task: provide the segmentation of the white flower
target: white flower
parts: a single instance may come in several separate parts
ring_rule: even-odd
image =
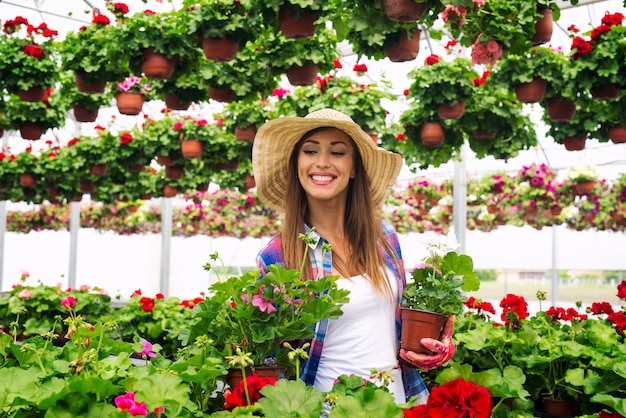
[[[427,232],[424,234],[423,241],[426,245],[426,248],[430,255],[430,257],[442,257],[451,252],[456,251],[459,245],[456,237],[454,231],[449,231],[447,235],[432,233],[434,232]]]
[[[571,180],[581,180],[588,179],[593,180],[591,179],[597,178],[597,173],[594,167],[587,165],[581,165],[577,166],[571,166],[567,167],[566,172],[566,177]]]

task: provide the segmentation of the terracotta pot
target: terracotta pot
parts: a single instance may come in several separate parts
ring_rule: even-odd
[[[608,128],[608,136],[611,141],[616,144],[621,143],[625,143],[626,141],[626,128],[622,125],[613,125]]]
[[[600,100],[610,100],[618,98],[622,90],[620,86],[616,85],[607,85],[609,86],[604,86],[596,88],[590,89],[590,93],[593,99]]]
[[[35,187],[37,183],[37,176],[31,173],[20,173],[19,176],[20,185],[23,187]]]
[[[207,192],[210,185],[210,183],[208,182],[206,183],[201,184],[197,186],[196,187],[196,191],[203,192]]]
[[[402,325],[401,338],[401,348],[418,353],[432,354],[433,353],[421,345],[421,338],[430,338],[439,339],[441,333],[443,329],[447,317],[444,315],[424,311],[401,307],[401,321]]]
[[[96,120],[99,113],[99,108],[94,109],[90,109],[80,105],[73,105],[73,113],[76,121],[81,122],[93,122]]]
[[[106,85],[106,81],[96,81],[88,84],[84,82],[83,77],[79,74],[75,74],[75,84],[79,92],[93,94],[100,94],[104,92]]]
[[[210,99],[225,103],[231,103],[234,99],[234,92],[229,88],[215,88],[208,86],[208,92]]]
[[[250,142],[254,140],[257,130],[256,126],[252,125],[247,126],[249,127],[244,128],[240,128],[240,127],[236,125],[234,129],[234,133],[235,135],[238,140],[243,141]]]
[[[539,102],[544,98],[546,90],[547,84],[546,80],[542,79],[536,76],[531,82],[525,83],[519,83],[515,85],[515,93],[518,100],[523,103],[535,103]]]
[[[293,64],[286,74],[288,79],[291,84],[295,86],[307,86],[315,84],[317,78],[318,70],[318,65],[312,62],[308,62],[301,66]]]
[[[388,59],[393,62],[399,62],[412,61],[417,57],[419,50],[419,46],[421,31],[417,29],[412,31],[412,36],[410,40],[405,29],[401,29],[398,43],[384,47],[384,53]]]
[[[26,90],[20,89],[18,87],[17,94],[21,101],[31,102],[38,102],[43,100],[45,93],[46,89],[41,86],[33,86]]]
[[[169,93],[164,94],[164,100],[165,104],[169,109],[174,110],[187,110],[191,104],[191,101],[184,102],[179,99],[176,95]]]
[[[427,2],[422,2],[418,3],[413,0],[383,0],[382,2],[385,13],[388,19],[395,22],[414,22],[420,19],[424,14],[427,8]]]
[[[231,40],[226,37],[221,38],[203,38],[201,42],[203,52],[206,58],[212,61],[221,62],[227,62],[233,60],[236,56],[239,50],[239,42]]]
[[[198,158],[202,155],[203,149],[203,143],[199,140],[193,139],[191,140],[185,140],[181,141],[181,151],[182,155],[186,158]]]
[[[318,18],[318,15],[313,13],[310,9],[302,9],[298,17],[292,16],[287,10],[285,6],[282,6],[279,10],[278,19],[279,17],[279,26],[283,34],[286,38],[299,39],[309,38],[313,36],[317,30],[317,26],[315,23]]]
[[[150,79],[165,80],[170,78],[173,74],[176,62],[175,58],[168,58],[165,54],[154,51],[152,48],[147,48],[143,50],[144,57],[141,65],[141,69],[145,76]]]
[[[153,196],[152,193],[144,193],[139,195],[139,199],[144,200],[150,200],[152,197]]]
[[[93,165],[89,168],[90,174],[97,176],[105,176],[108,170],[108,164],[104,163],[101,164],[97,164]]]
[[[88,180],[79,180],[79,190],[83,193],[92,193],[96,191],[97,187],[96,183],[92,181]]]
[[[175,163],[175,161],[171,158],[168,156],[162,155],[158,155],[157,158],[157,163],[161,165],[167,166],[174,165]]]
[[[166,185],[164,185],[163,188],[163,196],[166,197],[173,197],[177,195],[178,194],[178,190],[176,186]]]
[[[170,165],[165,167],[165,176],[167,179],[174,180],[178,180],[182,178],[184,174],[184,170],[183,166],[179,165]]]
[[[497,134],[497,131],[477,130],[478,131],[473,131],[472,134],[473,138],[480,140],[490,140],[495,138]]]
[[[458,101],[452,106],[445,104],[438,104],[437,110],[439,117],[443,119],[458,119],[464,114],[465,106],[465,101]]]
[[[283,372],[283,368],[279,367],[258,366],[253,368],[246,368],[246,379],[253,374],[257,374],[257,376],[265,378],[273,378],[277,380],[281,378]],[[227,382],[230,387],[234,388],[243,381],[243,377],[241,369],[229,369],[227,377]]]
[[[19,128],[20,134],[23,139],[36,140],[40,139],[44,131],[44,127],[41,124],[26,122],[20,125]]]
[[[127,170],[132,173],[139,173],[144,171],[145,167],[145,165],[143,164],[132,164],[127,167]]]
[[[546,110],[547,110],[549,119],[553,122],[568,122],[572,120],[576,114],[576,110],[574,101],[568,99],[564,99],[560,97],[552,97],[546,100]]]
[[[420,133],[420,138],[423,145],[429,148],[435,148],[440,146],[443,144],[445,137],[445,132],[443,127],[440,122],[427,122],[422,125]]]
[[[47,186],[46,189],[47,192],[49,197],[54,199],[60,195],[60,192],[58,188],[54,186]]]
[[[544,411],[548,414],[557,417],[573,417],[577,416],[578,408],[578,402],[571,400],[559,400],[545,398],[543,399]]]
[[[256,187],[256,182],[253,175],[247,174],[245,178],[244,188],[247,190],[252,188]]]
[[[584,149],[586,144],[586,135],[579,135],[571,137],[563,138],[563,144],[567,151],[579,151]]]
[[[542,8],[539,12],[543,16],[535,23],[535,32],[531,39],[532,45],[538,45],[546,43],[550,41],[552,37],[553,31],[553,10],[546,8]]]
[[[239,163],[238,159],[233,161],[220,164],[220,168],[225,171],[236,171],[239,167]]]
[[[585,181],[583,182],[574,183],[574,185],[575,193],[580,196],[585,195],[587,195],[591,193],[596,182],[592,181]]]
[[[141,93],[131,92],[125,92],[119,93],[115,96],[117,106],[119,113],[127,115],[138,115],[142,110],[143,105],[145,98]]]

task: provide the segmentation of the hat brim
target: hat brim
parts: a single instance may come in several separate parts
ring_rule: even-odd
[[[374,205],[377,209],[382,206],[402,167],[402,159],[400,155],[378,147],[369,135],[350,119],[343,120],[309,117],[284,117],[269,121],[259,128],[254,140],[252,154],[253,171],[258,195],[265,205],[282,212],[285,206],[285,197],[287,182],[289,160],[295,146],[306,133],[314,129],[324,127],[332,127],[342,130],[353,139],[360,153],[366,171]]]

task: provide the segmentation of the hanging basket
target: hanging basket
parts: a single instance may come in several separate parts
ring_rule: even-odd
[[[89,168],[90,174],[97,176],[105,176],[108,171],[108,164],[104,163],[100,164],[95,164],[93,165]]]
[[[317,29],[317,25],[315,23],[318,18],[316,14],[312,13],[309,9],[302,9],[299,14],[299,17],[292,16],[287,10],[285,6],[282,6],[279,10],[278,19],[279,17],[279,27],[285,37],[292,39],[303,39],[312,37],[315,33]]]
[[[158,155],[157,158],[157,163],[161,165],[166,166],[174,165],[175,163],[175,161],[171,158],[169,156],[163,155]]]
[[[82,193],[86,193],[90,194],[95,192],[97,188],[97,186],[95,182],[88,180],[80,180],[79,183],[79,189]]]
[[[437,110],[439,117],[443,119],[458,119],[464,114],[465,108],[465,101],[458,101],[452,106],[445,104],[438,104]]]
[[[383,0],[382,2],[385,13],[388,19],[395,22],[414,22],[420,19],[424,14],[427,9],[427,2],[417,2],[413,0]]]
[[[472,131],[472,135],[474,139],[483,140],[491,140],[495,138],[497,134],[497,131],[480,130]]]
[[[17,90],[17,94],[21,101],[30,102],[38,102],[42,101],[45,95],[46,90],[41,86],[33,86],[26,90],[20,89]]]
[[[609,85],[591,89],[590,88],[590,93],[593,99],[598,100],[612,100],[618,98],[620,95],[622,90],[619,85]]]
[[[250,142],[254,140],[257,130],[256,125],[250,125],[246,128],[242,128],[236,125],[234,129],[234,133],[237,139],[241,141]]]
[[[175,94],[169,93],[164,94],[164,100],[166,107],[172,110],[186,110],[191,106],[191,101],[182,102]]]
[[[579,135],[575,136],[563,138],[563,145],[567,151],[579,151],[584,149],[586,144],[586,135]]]
[[[145,98],[141,93],[131,92],[123,92],[119,93],[115,96],[116,100],[116,103],[119,113],[126,115],[138,115],[142,110],[143,105]]]
[[[84,106],[80,105],[73,105],[73,111],[74,117],[77,122],[93,122],[97,119],[99,112],[99,108],[93,109],[89,109]]]
[[[182,178],[184,174],[184,170],[183,166],[179,165],[169,165],[165,167],[165,176],[167,179],[174,180],[178,180]]]
[[[178,188],[175,186],[168,185],[164,185],[163,188],[163,196],[166,197],[175,197],[178,193]]]
[[[37,178],[35,174],[29,173],[20,173],[19,176],[20,185],[23,187],[29,187],[31,188],[36,186],[37,182]]]
[[[581,182],[575,183],[573,184],[574,188],[576,194],[580,196],[585,195],[587,195],[591,193],[596,182],[592,181],[583,181]]]
[[[220,164],[220,168],[225,171],[232,172],[236,171],[239,167],[239,163],[238,159],[233,161],[227,162]]]
[[[165,54],[154,51],[152,48],[147,48],[143,50],[144,57],[141,65],[141,69],[145,76],[150,79],[163,80],[169,79],[173,74],[176,62],[175,58],[168,58]]]
[[[212,61],[219,62],[225,62],[232,61],[236,56],[239,50],[239,42],[231,40],[226,37],[220,38],[202,38],[202,49],[206,58]]]
[[[425,122],[422,126],[420,132],[420,137],[422,144],[426,147],[431,148],[435,148],[439,147],[443,144],[445,137],[445,132],[443,126],[440,122]]]
[[[318,69],[318,65],[312,62],[308,62],[300,66],[295,64],[291,66],[286,75],[291,85],[296,86],[307,86],[315,84],[317,79]]]
[[[253,175],[249,174],[246,174],[245,180],[244,187],[246,190],[256,187],[256,182]]]
[[[621,143],[626,143],[626,128],[622,125],[614,125],[608,128],[608,136],[611,141],[616,144]]]
[[[395,44],[386,46],[384,49],[385,56],[392,62],[405,62],[414,60],[417,56],[419,51],[421,30],[416,29],[411,32],[412,36],[409,40],[406,30],[402,29],[400,31],[400,40]]]
[[[546,90],[547,84],[546,80],[539,77],[534,77],[533,81],[526,83],[519,83],[515,85],[515,94],[518,100],[523,103],[538,103],[544,98]]]
[[[575,105],[574,101],[568,99],[564,99],[560,97],[552,97],[546,100],[546,108],[548,115],[549,119],[553,122],[557,123],[564,122],[570,122],[574,118],[576,111]]]
[[[201,157],[203,150],[203,144],[200,140],[196,139],[187,139],[181,141],[181,152],[184,158],[197,158]]]
[[[80,74],[76,73],[75,76],[75,84],[79,92],[91,94],[100,94],[104,92],[106,85],[106,81],[96,81],[88,84],[84,82],[83,78]]]
[[[24,122],[19,127],[20,134],[23,139],[34,140],[39,140],[43,134],[44,130],[43,125],[29,122]]]
[[[542,8],[538,12],[542,14],[542,17],[536,22],[535,27],[535,32],[531,39],[531,42],[533,46],[544,44],[550,41],[552,37],[553,31],[553,11],[549,8]]]
[[[127,170],[132,173],[140,173],[144,171],[145,169],[145,164],[141,164],[140,163],[136,164],[132,164],[127,167]]]
[[[208,93],[210,98],[219,102],[228,103],[232,102],[234,99],[234,92],[229,88],[220,88],[208,87]]]

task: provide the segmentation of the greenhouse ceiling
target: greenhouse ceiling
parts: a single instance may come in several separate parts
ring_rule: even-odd
[[[570,152],[565,150],[563,146],[555,143],[544,135],[544,129],[539,121],[538,105],[526,105],[532,118],[538,123],[539,145],[530,151],[524,151],[517,157],[507,162],[495,160],[491,158],[478,160],[474,158],[469,148],[465,154],[463,165],[468,175],[479,175],[485,172],[497,170],[515,170],[522,166],[532,163],[545,163],[558,170],[571,165],[582,164],[595,165],[606,178],[612,178],[621,172],[626,172],[626,144],[600,143],[596,141],[587,141],[587,147],[584,151]],[[106,0],[74,0],[70,1],[48,0],[0,0],[0,22],[20,15],[35,23],[46,22],[50,28],[58,30],[61,38],[66,31],[73,31],[90,22],[93,9],[106,10]],[[598,25],[605,12],[620,12],[626,14],[626,8],[621,0],[593,1],[580,0],[578,6],[572,7],[569,3],[561,2],[561,18],[556,24],[550,45],[568,50],[572,41],[568,36],[566,28],[574,23],[582,32]],[[441,44],[423,35],[419,56],[415,60],[403,63],[392,63],[387,60],[377,61],[362,59],[358,62],[367,64],[369,70],[368,77],[375,82],[384,79],[391,81],[395,92],[399,100],[389,104],[389,110],[393,117],[399,115],[404,108],[402,93],[411,84],[405,75],[410,69],[423,65],[424,59],[432,53],[442,55],[446,53]],[[131,13],[147,9],[159,12],[178,8],[183,1],[127,0]],[[420,173],[429,176],[451,177],[458,164],[449,163],[436,169],[430,169]],[[358,57],[350,52],[350,47],[346,46],[341,49],[345,53],[342,58],[344,70],[347,75],[352,75],[352,67],[357,61]],[[9,141],[12,149],[18,151],[20,147],[25,147],[28,143],[17,136],[4,135],[5,144]],[[71,138],[77,127],[69,127],[66,135]],[[406,178],[414,176],[407,168],[402,175]],[[284,87],[290,88],[286,81]],[[210,107],[205,111],[212,111]]]

